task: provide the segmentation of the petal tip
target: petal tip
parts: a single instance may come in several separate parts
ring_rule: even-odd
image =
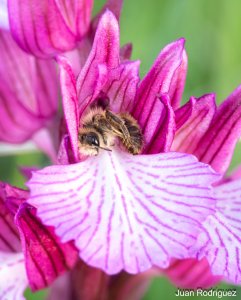
[[[186,52],[184,48],[185,47],[186,39],[183,37],[182,37],[178,39],[173,42],[172,44],[176,44],[176,46],[180,47],[182,50]]]
[[[99,24],[102,24],[104,26],[110,26],[108,25],[113,24],[118,27],[118,20],[117,20],[115,15],[107,8],[103,14],[100,19]]]

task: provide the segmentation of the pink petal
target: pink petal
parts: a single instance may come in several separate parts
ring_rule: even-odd
[[[176,132],[174,141],[172,145],[172,150],[187,153],[196,153],[198,147],[201,147],[200,142],[208,129],[216,111],[215,96],[214,94],[208,94],[198,98],[200,99],[191,98],[189,103],[188,103],[183,107],[179,109],[176,113],[179,123],[183,121],[187,112],[188,112],[187,108],[192,106],[188,119],[184,122]]]
[[[115,68],[119,65],[119,28],[118,23],[114,15],[110,11],[106,11],[100,20],[96,33],[92,49],[87,60],[85,65],[82,70],[78,78],[77,85],[77,93],[79,98],[80,110],[80,116],[85,109],[97,96],[101,90],[105,83],[107,78],[107,70]]]
[[[209,260],[213,274],[221,276],[235,283],[241,283],[241,240],[240,236],[241,226],[241,179],[238,180],[229,182],[216,187],[215,190],[215,195],[217,199],[217,212],[213,215],[209,216],[204,223],[204,231],[199,235],[197,244],[194,249],[197,251],[199,260],[204,256]]]
[[[37,60],[21,51],[8,32],[0,30],[0,49],[1,53],[0,70],[0,112],[1,116],[0,125],[0,140],[13,143],[20,143],[30,138],[35,132],[49,121],[57,111],[58,101],[58,87],[55,66],[53,62],[47,61]]]
[[[0,252],[0,299],[5,300],[23,300],[25,299],[23,295],[24,291],[27,287],[28,283],[24,266],[24,259],[22,253],[10,253]]]
[[[66,134],[65,134],[62,139],[61,143],[60,144],[58,155],[58,160],[59,164],[64,165],[72,163],[76,161],[76,160],[73,156],[73,154],[70,142],[69,136]]]
[[[122,64],[117,68],[109,70],[108,79],[105,85],[102,90],[105,96],[110,99],[110,107],[112,111],[117,112],[127,112],[132,110],[137,90],[137,86],[139,82],[139,68],[140,62],[137,61],[133,62],[127,62]]]
[[[17,229],[14,223],[14,216],[10,209],[9,208],[9,201],[7,201],[7,196],[6,194],[10,194],[8,196],[11,197],[11,191],[10,193],[6,192],[6,187],[5,185],[1,183],[0,186],[0,229],[1,227],[0,236],[0,251],[3,252],[17,252],[21,251],[21,247],[20,243],[19,236]]]
[[[215,202],[211,195],[210,185],[220,177],[212,171],[209,166],[198,162],[193,156],[176,153],[170,153],[155,155],[143,155],[135,156],[115,150],[109,153],[105,151],[96,157],[91,157],[78,164],[62,166],[52,166],[34,173],[32,179],[28,182],[31,192],[31,196],[28,202],[36,207],[39,216],[45,224],[54,226],[57,234],[63,242],[74,239],[81,258],[88,264],[101,269],[110,274],[114,274],[123,269],[130,273],[136,273],[144,271],[155,265],[162,267],[167,267],[171,257],[182,258],[189,257],[188,248],[195,242],[197,233],[200,229],[201,223],[214,209]]]
[[[7,86],[2,80],[2,84],[0,81],[0,113],[1,117],[0,122],[0,141],[11,143],[21,143],[31,138],[32,134],[38,130],[42,125],[42,121],[35,117],[28,111],[26,109],[20,102],[16,97],[17,96],[9,91]]]
[[[5,244],[4,245],[0,237],[0,245],[3,244],[5,248],[1,247],[0,251],[7,251],[14,252],[23,250],[24,252],[27,275],[32,289],[34,290],[42,288],[48,285],[59,275],[74,265],[78,254],[72,244],[61,244],[55,235],[52,228],[45,228],[35,215],[35,209],[24,202],[28,196],[28,191],[26,191],[6,185],[1,184],[0,195],[0,215],[3,215],[0,219],[1,227],[3,230],[7,227],[8,230],[4,240]],[[16,229],[18,229],[22,245],[20,249],[19,240],[19,236]],[[10,247],[6,249],[6,245]],[[13,219],[15,214],[15,219]]]
[[[198,146],[193,153],[202,161],[209,164],[218,172],[225,173],[230,163],[236,143],[240,137],[241,131],[241,85],[220,105],[207,131],[201,140]]]
[[[173,77],[171,85],[170,84],[169,95],[171,100],[171,104],[174,109],[177,109],[180,105],[185,84],[187,72],[187,54],[184,48],[182,59],[182,61],[180,65],[175,72]]]
[[[191,97],[189,101],[184,105],[175,111],[176,131],[177,130],[185,124],[191,116],[194,110],[194,108],[196,104],[196,98],[192,97]]]
[[[66,14],[65,18],[70,21],[72,21],[71,27],[77,26],[76,27],[76,31],[78,36],[78,40],[79,40],[85,36],[88,32],[90,24],[93,5],[94,4],[94,0],[85,0],[80,1],[76,0],[74,1],[74,5],[72,5],[72,14],[73,14],[72,18],[69,18],[69,12],[68,8],[66,11],[66,3],[69,9],[70,5],[69,1],[63,0],[62,1],[62,11]]]
[[[161,95],[159,100],[160,102],[160,111],[159,116],[153,115],[149,120],[145,128],[142,128],[143,131],[145,144],[143,152],[153,154],[163,152],[167,152],[170,150],[173,140],[176,126],[175,121],[175,114],[170,104],[169,96],[166,94]],[[159,118],[158,124],[155,126],[155,121]]]
[[[40,1],[34,0],[9,0],[9,17],[11,30],[14,37],[19,46],[26,51],[39,57],[48,57],[55,56],[56,54],[70,50],[76,46],[77,41],[85,35],[89,27],[93,0],[80,1],[76,0],[70,2],[65,0],[44,0]]]
[[[171,282],[177,286],[182,288],[191,289],[204,288],[208,288],[215,285],[221,281],[221,277],[213,275],[210,269],[210,266],[207,260],[204,258],[199,261],[195,259],[176,260],[169,268],[163,271],[165,275],[167,275]]]
[[[65,119],[71,145],[75,160],[78,161],[79,154],[78,153],[78,137],[79,119],[79,115],[78,102],[76,88],[76,79],[71,67],[68,63],[66,59],[59,56],[58,61],[60,68],[60,76],[62,95],[63,107]]]
[[[151,69],[141,82],[137,95],[135,105],[132,113],[134,117],[138,122],[143,130],[146,140],[147,145],[150,142],[151,138],[155,136],[155,133],[161,125],[160,122],[163,118],[161,115],[163,111],[163,105],[159,99],[159,95],[171,92],[172,97],[175,93],[173,88],[171,88],[173,81],[178,82],[176,73],[178,69],[182,63],[183,59],[184,47],[184,39],[180,39],[166,46],[160,53]],[[169,100],[172,102],[172,99]]]
[[[42,289],[52,283],[56,278],[74,265],[76,261],[76,251],[71,243],[62,244],[55,235],[52,228],[46,228],[35,215],[35,209],[27,204],[23,204],[20,208],[16,216],[16,224],[19,230],[26,263],[26,268],[30,286],[32,290]]]
[[[8,10],[7,5],[7,0],[0,0],[0,28],[9,29]]]
[[[139,89],[137,97],[135,110],[133,110],[134,116],[138,121],[142,127],[145,127],[146,122],[149,122],[149,117],[153,115],[160,115],[160,109],[158,95],[171,92],[171,96],[175,94],[172,84],[173,84],[173,80],[177,81],[177,74],[176,72],[181,65],[182,65],[184,49],[184,39],[180,39],[166,46],[161,52],[154,63],[151,69],[144,78],[141,83]]]

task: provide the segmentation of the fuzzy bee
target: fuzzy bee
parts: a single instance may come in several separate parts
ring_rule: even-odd
[[[140,128],[136,121],[132,116],[127,113],[122,113],[118,114],[114,113],[107,109],[100,107],[92,107],[84,116],[81,120],[82,127],[79,128],[78,136],[79,142],[79,150],[81,154],[86,155],[98,155],[100,149],[111,151],[111,150],[115,143],[116,138],[120,140],[124,147],[129,153],[134,154],[138,154],[141,152],[143,145],[143,136],[141,132]]]

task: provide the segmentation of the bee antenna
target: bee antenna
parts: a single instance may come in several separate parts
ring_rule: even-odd
[[[112,150],[110,149],[98,146],[99,149],[100,147],[100,149],[112,152]]]

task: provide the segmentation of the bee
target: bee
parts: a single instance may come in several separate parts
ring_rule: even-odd
[[[143,136],[141,132],[140,128],[136,120],[132,116],[127,113],[120,113],[118,114],[111,111],[102,107],[92,107],[83,117],[81,120],[82,127],[79,128],[78,136],[79,146],[79,150],[81,154],[86,155],[91,155],[91,156],[99,154],[100,149],[108,151],[111,151],[113,146],[115,145],[115,140],[119,139],[124,147],[129,153],[134,154],[138,154],[141,152],[143,145]]]

